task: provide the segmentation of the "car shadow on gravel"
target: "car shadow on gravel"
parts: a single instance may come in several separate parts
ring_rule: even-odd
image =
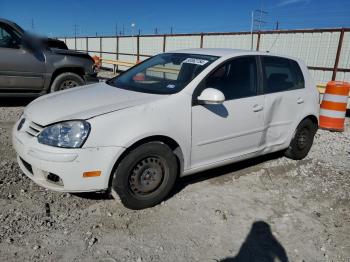
[[[278,240],[272,234],[270,226],[266,222],[262,221],[258,221],[253,223],[252,227],[249,233],[241,247],[238,253],[235,257],[228,257],[219,261],[222,262],[247,262],[245,261],[256,262],[260,261],[267,262],[271,262],[278,261],[285,262],[289,261],[286,252],[284,248]]]
[[[32,101],[38,97],[0,97],[0,107],[14,107],[25,106],[29,104]]]
[[[261,170],[256,166],[267,161],[274,160],[280,158],[284,156],[284,151],[280,151],[250,159],[245,160],[231,164],[216,168],[207,170],[203,172],[196,173],[192,175],[186,176],[178,179],[176,183],[174,188],[166,200],[171,198],[180,192],[189,185],[219,177],[222,177],[223,181],[227,176],[227,179],[232,179],[232,176],[238,177],[244,175],[243,170],[250,168],[247,172],[251,172]]]

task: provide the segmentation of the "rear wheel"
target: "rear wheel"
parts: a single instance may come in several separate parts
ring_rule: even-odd
[[[161,202],[169,193],[174,186],[177,174],[177,160],[171,149],[165,144],[158,142],[151,142],[140,146],[133,150],[122,160],[113,174],[112,189],[116,191],[124,205],[131,209],[141,209],[151,207]]]
[[[285,155],[286,156],[292,159],[299,160],[305,158],[310,150],[313,143],[314,136],[317,131],[317,126],[313,121],[309,119],[305,119],[298,125],[297,129],[288,149],[286,150]]]
[[[51,86],[51,92],[59,91],[69,89],[75,87],[80,86],[85,84],[84,80],[78,75],[74,73],[70,72],[66,72],[59,75],[55,78]]]

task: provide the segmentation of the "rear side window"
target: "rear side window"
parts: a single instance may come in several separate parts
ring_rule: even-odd
[[[264,93],[271,93],[280,92],[298,89],[304,88],[304,80],[302,72],[297,62],[289,59],[277,57],[264,56],[266,57],[262,57],[262,65],[264,77]]]

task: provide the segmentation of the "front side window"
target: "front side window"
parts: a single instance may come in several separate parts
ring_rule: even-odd
[[[262,57],[262,63],[264,78],[264,93],[272,93],[286,91],[303,88],[304,86],[304,79],[301,71],[299,66],[296,62],[289,59],[277,57],[264,56],[266,57]]]
[[[257,70],[256,61],[255,57],[251,56],[242,57],[236,58],[224,64],[218,68],[206,79],[204,88],[214,88],[220,90],[225,96],[225,100],[230,100],[254,96],[257,95]]]
[[[159,94],[172,94],[180,91],[208,66],[219,57],[214,56],[194,54],[176,53],[165,53],[153,57],[114,78],[107,82],[107,84],[123,89],[140,92]]]
[[[16,40],[8,30],[0,24],[0,47],[7,48],[16,48],[18,47],[17,42]]]

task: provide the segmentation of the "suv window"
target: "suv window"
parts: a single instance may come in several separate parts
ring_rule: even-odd
[[[228,62],[221,66],[212,73],[206,80],[205,84],[205,88],[214,88],[222,91],[225,96],[225,100],[230,100],[247,97],[253,96],[257,95],[257,70],[256,61],[255,57],[251,56],[244,57],[236,58]]]
[[[0,47],[7,48],[17,48],[17,42],[16,40],[7,29],[3,27],[4,26],[0,24]]]
[[[264,93],[272,93],[292,90],[304,88],[304,80],[302,72],[299,66],[295,61],[289,59],[277,57],[264,56],[266,57],[262,57],[262,65],[264,77]]]

